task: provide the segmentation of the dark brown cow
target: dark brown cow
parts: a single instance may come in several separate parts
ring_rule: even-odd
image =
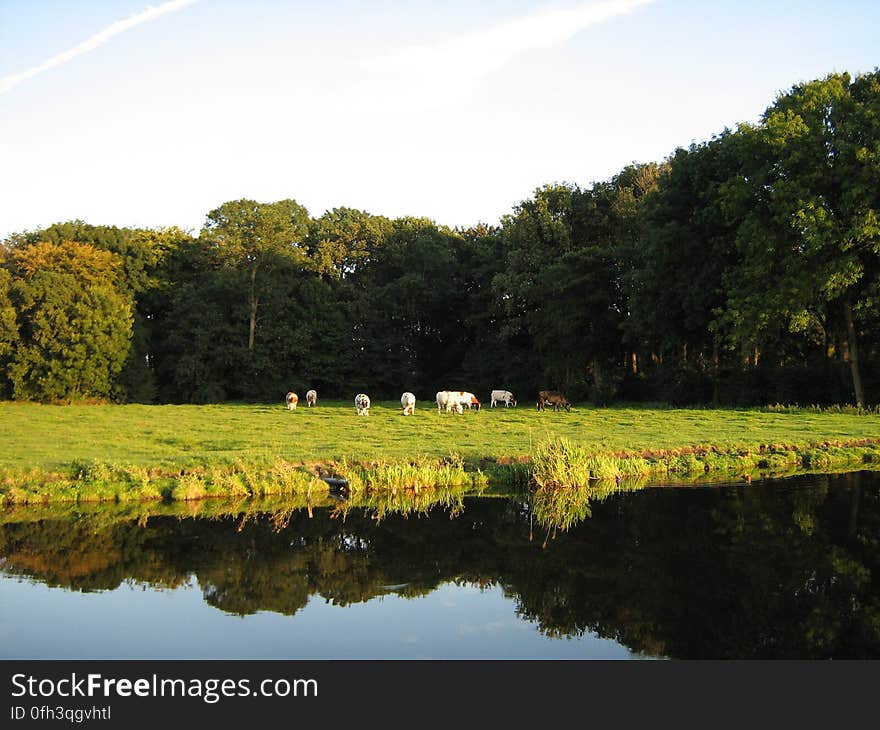
[[[572,407],[570,402],[566,399],[564,395],[556,391],[540,391],[537,403],[537,411],[543,411],[547,405],[553,406],[555,412],[561,408],[563,408],[569,413]]]

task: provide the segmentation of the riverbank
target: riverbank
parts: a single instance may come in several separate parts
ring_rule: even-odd
[[[48,406],[0,404],[0,415],[11,435],[0,444],[0,499],[6,504],[108,501],[191,501],[214,497],[241,499],[302,496],[313,500],[328,492],[327,477],[345,479],[352,493],[424,493],[437,487],[462,493],[527,486],[555,488],[601,482],[698,481],[862,468],[880,462],[880,415],[793,409],[770,410],[638,408],[594,408],[578,406],[570,413],[537,412],[533,409],[485,409],[460,415],[440,413],[420,403],[414,416],[404,417],[392,403],[375,404],[370,418],[357,417],[349,404],[332,403],[291,412],[278,405],[160,406]]]

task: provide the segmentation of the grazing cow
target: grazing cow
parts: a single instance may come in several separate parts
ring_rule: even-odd
[[[547,405],[553,406],[555,412],[561,408],[563,408],[569,413],[572,407],[570,402],[560,393],[556,391],[540,391],[537,406],[537,411],[543,411]]]
[[[298,395],[294,392],[288,392],[286,395],[286,402],[288,410],[295,410],[297,406],[298,402]]]
[[[312,389],[307,391],[306,395],[306,399],[308,407],[311,407],[316,404],[317,399],[317,395],[316,390]]]
[[[458,398],[461,405],[469,409],[475,408],[479,411],[481,407],[481,404],[474,394],[469,392],[458,391],[454,393]]]
[[[413,415],[414,413],[416,403],[416,399],[413,393],[409,392],[404,392],[402,395],[400,400],[403,411],[403,415]]]
[[[463,413],[463,406],[458,396],[458,392],[452,391],[439,391],[436,395],[436,400],[439,414],[444,407],[447,413],[451,410],[455,410],[459,414]]]
[[[361,393],[355,396],[354,402],[356,407],[357,415],[369,416],[369,410],[371,406],[370,399],[366,394]]]
[[[506,407],[510,407],[511,405],[516,408],[517,402],[513,393],[507,390],[492,390],[491,395],[491,407],[495,407],[497,403],[504,402]]]

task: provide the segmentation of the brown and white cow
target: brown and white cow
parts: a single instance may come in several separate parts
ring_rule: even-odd
[[[317,395],[316,390],[312,389],[307,391],[306,396],[306,401],[309,408],[316,404],[317,400]]]
[[[404,392],[402,395],[400,400],[403,411],[403,415],[414,415],[414,412],[416,403],[416,399],[413,393],[409,392]]]
[[[299,400],[298,395],[294,392],[288,392],[286,395],[286,402],[288,410],[294,410],[297,408],[298,400]]]
[[[572,407],[570,402],[566,399],[564,395],[557,391],[540,391],[537,404],[537,411],[543,411],[547,405],[553,406],[555,412],[562,408],[570,413]]]
[[[467,407],[469,410],[474,408],[479,411],[481,407],[481,403],[480,402],[473,393],[469,392],[457,391],[456,394],[462,406]]]

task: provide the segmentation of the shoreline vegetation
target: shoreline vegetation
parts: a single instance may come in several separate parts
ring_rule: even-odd
[[[447,416],[423,406],[410,418],[388,404],[377,404],[370,419],[357,419],[352,408],[342,403],[290,414],[277,405],[176,406],[70,406],[61,408],[0,404],[0,417],[12,428],[0,451],[0,500],[4,507],[54,503],[191,503],[217,498],[228,501],[267,500],[296,509],[326,504],[335,484],[344,484],[344,499],[335,502],[342,512],[357,506],[372,509],[378,518],[390,511],[422,513],[439,504],[455,512],[466,495],[528,491],[551,507],[576,495],[589,511],[587,497],[601,498],[611,492],[667,484],[696,484],[808,473],[880,468],[880,415],[864,411],[848,413],[795,408],[745,409],[595,408],[579,406],[571,413],[538,413],[524,407]],[[266,448],[265,433],[279,427],[292,442],[284,449]],[[239,449],[220,455],[212,448],[232,430],[239,431]],[[150,423],[152,438],[133,433]],[[102,444],[106,428],[116,435]],[[482,437],[475,447],[471,443],[478,432]],[[695,440],[694,429],[705,435]]]

